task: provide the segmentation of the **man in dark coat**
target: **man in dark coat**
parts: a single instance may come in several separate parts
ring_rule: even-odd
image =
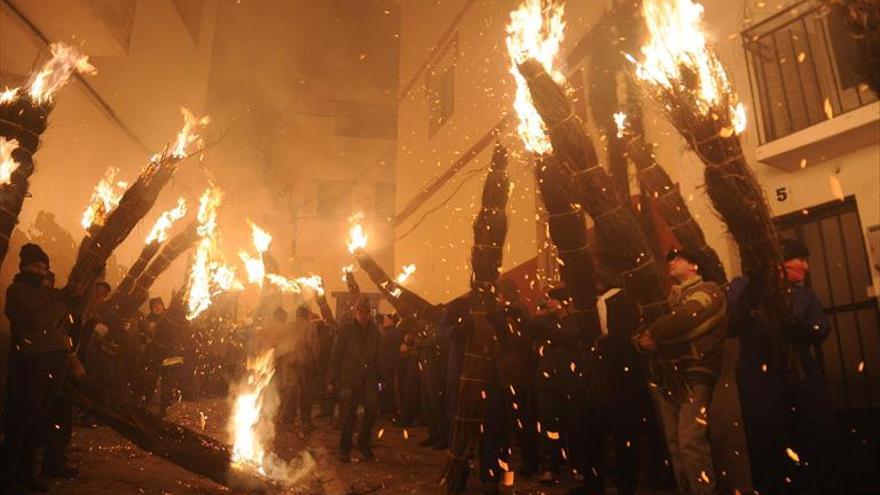
[[[339,330],[331,360],[331,388],[338,388],[339,392],[341,425],[340,454],[340,462],[350,462],[354,424],[359,406],[363,406],[364,411],[357,440],[357,446],[364,460],[371,461],[375,458],[371,448],[372,428],[378,411],[379,395],[379,363],[380,335],[379,330],[372,317],[372,307],[368,298],[361,296],[356,303],[354,309],[354,319],[342,325]]]
[[[165,317],[166,309],[163,300],[157,297],[149,301],[149,314],[141,320],[140,331],[141,338],[144,344],[144,350],[139,357],[140,367],[139,385],[136,392],[138,398],[145,407],[149,408],[158,382],[160,386],[159,401],[159,415],[164,416],[178,392],[178,378],[183,362],[183,358],[178,345],[179,337],[176,333],[177,329]]]
[[[764,313],[759,293],[745,277],[732,280],[729,291],[730,330],[737,333],[740,341],[740,357],[737,369],[737,377],[751,463],[754,487],[762,493],[796,493],[802,490],[812,493],[844,493],[843,487],[831,487],[830,465],[839,436],[826,379],[810,348],[821,344],[829,335],[831,326],[815,293],[804,282],[809,269],[809,251],[798,241],[787,239],[783,241],[786,276],[791,293],[791,304],[794,322],[785,328],[774,328]],[[780,345],[788,347],[797,360],[796,364],[782,363]],[[781,334],[783,343],[774,338],[774,333]]]
[[[69,368],[77,377],[85,373],[72,352],[72,343],[67,327],[73,307],[61,291],[47,286],[44,281],[49,271],[49,259],[47,254],[36,244],[25,244],[20,251],[20,271],[7,291],[5,312],[10,322],[12,339],[12,351],[9,364],[10,374],[7,403],[5,437],[0,449],[0,487],[6,493],[14,493],[23,487],[31,491],[44,492],[48,490],[46,483],[35,475],[33,470],[37,451],[42,443],[47,424],[47,416],[60,392],[61,386]]]

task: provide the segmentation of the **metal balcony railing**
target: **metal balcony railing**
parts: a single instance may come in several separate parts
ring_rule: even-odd
[[[861,62],[861,55],[848,33],[843,19],[837,10],[825,8],[816,0],[800,2],[748,29],[742,33],[749,69],[750,84],[759,130],[760,144],[767,143],[876,101],[878,96],[866,85],[856,69]]]

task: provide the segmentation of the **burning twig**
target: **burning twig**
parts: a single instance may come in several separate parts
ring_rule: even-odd
[[[156,280],[178,257],[195,244],[199,240],[198,231],[199,223],[194,221],[183,230],[171,238],[169,242],[163,247],[133,284],[129,292],[118,300],[118,313],[121,319],[131,319],[143,303],[148,299],[150,289]]]
[[[642,7],[650,38],[642,49],[643,60],[636,65],[636,75],[651,96],[706,166],[704,171],[707,192],[714,207],[723,219],[740,250],[743,271],[763,294],[770,317],[778,322],[789,322],[789,308],[786,302],[781,247],[768,205],[761,187],[744,158],[739,135],[745,128],[746,121],[742,104],[738,102],[723,66],[709,46],[700,28],[703,7],[689,0],[646,0]]]
[[[666,171],[658,164],[650,146],[641,135],[628,136],[625,130],[625,126],[621,124],[619,130],[621,136],[627,136],[625,147],[625,154],[638,170],[638,178],[645,190],[657,204],[660,214],[678,240],[686,250],[700,254],[702,258],[701,269],[705,279],[722,284],[728,283],[725,270],[716,252],[707,242],[702,229],[691,214],[677,183],[673,183]]]
[[[155,203],[160,192],[172,177],[183,156],[164,154],[154,157],[144,169],[135,183],[127,189],[117,205],[107,217],[105,222],[83,241],[76,263],[71,271],[66,289],[70,294],[77,295],[83,294],[99,276],[106,261],[112,253],[128,236],[140,220],[145,216]],[[188,122],[183,126],[193,132],[193,128]]]
[[[598,235],[605,246],[612,246],[616,255],[613,262],[626,290],[638,304],[643,318],[651,320],[665,313],[667,309],[665,288],[660,277],[661,270],[653,254],[649,243],[627,198],[620,197],[609,174],[599,163],[596,152],[581,120],[575,113],[564,92],[548,74],[539,62],[530,59],[520,64],[519,69],[527,82],[534,105],[548,127],[548,134],[553,145],[554,155],[552,160],[545,163],[556,167],[566,183],[573,184],[582,206],[595,222]]]
[[[373,282],[401,317],[406,317],[427,321],[439,321],[441,313],[437,307],[393,280],[388,275],[365,250],[367,237],[360,222],[363,216],[357,215],[351,219],[352,223],[347,244],[350,253],[354,255],[359,265],[368,275]]]
[[[146,243],[142,249],[140,255],[130,268],[109,301],[109,306],[113,307],[121,300],[127,296],[132,289],[136,281],[142,274],[167,238],[168,232],[176,221],[184,216],[186,212],[186,203],[184,198],[179,198],[175,208],[162,213],[154,225],[146,239]]]
[[[88,58],[79,53],[75,48],[59,43],[51,44],[52,59],[39,71],[31,76],[29,87],[8,89],[0,93],[0,141],[0,146],[8,151],[8,156],[1,152],[3,181],[0,187],[0,263],[5,258],[10,240],[29,189],[29,179],[35,169],[33,155],[39,147],[41,134],[46,130],[48,116],[52,109],[52,100],[55,94],[68,80],[73,71],[92,74],[95,70],[88,62]]]
[[[235,277],[234,270],[219,261],[219,253],[217,247],[217,210],[222,200],[222,192],[217,188],[211,187],[201,196],[199,212],[197,218],[199,224],[197,231],[199,238],[195,255],[189,276],[188,289],[187,319],[194,319],[207,309],[212,303],[213,297],[222,292],[234,289],[239,289],[241,285]]]

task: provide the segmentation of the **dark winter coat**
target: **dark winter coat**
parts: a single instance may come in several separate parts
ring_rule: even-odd
[[[791,286],[791,307],[795,322],[782,330],[774,329],[760,309],[758,293],[751,290],[748,279],[738,278],[731,282],[728,294],[731,333],[740,337],[740,354],[737,369],[737,378],[752,466],[752,475],[755,486],[763,491],[772,491],[788,485],[787,477],[808,487],[824,479],[829,480],[828,467],[833,461],[833,454],[839,435],[826,379],[810,348],[823,342],[831,332],[831,325],[816,294],[810,288],[799,284]],[[772,338],[773,331],[780,331],[786,343],[793,346],[799,357],[800,369],[789,369],[773,358],[779,354]],[[787,448],[794,450],[809,469],[796,469],[784,453]]]
[[[27,272],[20,272],[15,277],[6,294],[5,312],[10,322],[10,329],[12,337],[12,350],[22,356],[31,356],[44,353],[71,350],[72,342],[67,330],[70,314],[69,308],[60,290],[42,286],[43,277]]]
[[[712,385],[720,375],[723,341],[727,331],[726,322],[727,301],[724,293],[718,284],[696,277],[686,283],[673,286],[669,296],[670,312],[651,323],[648,330],[658,346],[656,354],[661,363],[670,364],[675,368],[683,372],[689,382],[696,381]]]
[[[351,320],[341,325],[334,346],[331,359],[331,380],[341,388],[361,390],[367,387],[377,387],[379,380],[379,358],[381,339],[378,327],[372,320],[366,328],[362,327],[356,320]]]

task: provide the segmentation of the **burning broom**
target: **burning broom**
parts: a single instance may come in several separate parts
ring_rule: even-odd
[[[514,106],[520,118],[519,133],[527,149],[546,158],[544,163],[556,168],[566,182],[576,187],[576,198],[594,221],[603,245],[612,246],[616,252],[615,268],[627,292],[638,304],[643,318],[649,321],[665,313],[668,308],[665,288],[659,275],[660,271],[649,243],[627,198],[621,198],[609,174],[601,167],[594,147],[580,118],[576,114],[560,85],[564,77],[552,68],[554,57],[562,38],[562,6],[552,7],[547,21],[539,0],[526,0],[511,16],[508,32],[507,45],[512,61],[511,73],[517,81],[517,96]]]
[[[104,223],[96,227],[89,225],[89,235],[83,240],[77,260],[71,271],[65,291],[72,295],[82,295],[100,275],[106,261],[112,253],[128,236],[137,224],[149,211],[155,203],[161,191],[174,174],[180,161],[187,157],[186,147],[198,138],[196,130],[210,122],[206,116],[198,120],[189,110],[183,109],[185,123],[177,138],[174,148],[152,158],[135,182],[124,193],[116,206],[107,215]]]
[[[350,219],[351,226],[347,243],[349,252],[354,255],[359,265],[365,272],[402,318],[421,320],[425,322],[438,322],[442,316],[442,312],[439,308],[413,292],[407,289],[388,275],[365,249],[367,241],[367,237],[360,222],[363,217],[359,214]]]
[[[134,286],[135,282],[154,258],[168,237],[168,232],[176,221],[184,216],[186,212],[186,203],[183,198],[179,198],[176,207],[161,214],[148,235],[144,246],[136,261],[132,265],[110,299],[108,304],[111,308],[128,295]]]
[[[739,137],[746,127],[745,109],[738,101],[723,66],[709,46],[700,28],[703,7],[689,0],[645,0],[643,10],[650,38],[642,50],[643,60],[636,63],[636,77],[705,165],[704,174],[707,193],[715,209],[720,215],[740,250],[743,272],[759,291],[770,318],[780,325],[790,321],[790,311],[787,301],[781,249],[776,229],[763,190],[745,159]],[[785,347],[780,336],[775,337],[788,364],[795,365],[796,355]]]
[[[33,157],[39,147],[41,134],[45,131],[54,96],[69,80],[74,73],[93,74],[97,71],[76,48],[60,43],[55,43],[50,46],[52,57],[40,70],[32,75],[26,87],[9,89],[0,92],[0,264],[7,253],[11,236],[29,189],[29,179],[35,169]]]

